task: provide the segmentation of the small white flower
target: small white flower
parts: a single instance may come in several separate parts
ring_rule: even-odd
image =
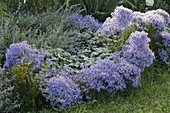
[[[26,0],[24,0],[24,5],[26,2]]]
[[[153,6],[154,4],[154,0],[145,0],[147,6]]]

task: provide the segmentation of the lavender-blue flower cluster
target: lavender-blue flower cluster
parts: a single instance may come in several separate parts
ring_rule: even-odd
[[[100,30],[99,30],[101,34],[101,35],[105,35],[109,36],[113,35],[118,32],[121,32],[123,30],[129,25],[133,18],[132,11],[132,10],[122,7],[124,6],[119,6],[118,8],[117,6],[113,13],[111,13],[112,17],[111,19],[109,16],[103,24]]]
[[[170,47],[170,33],[166,31],[164,31],[160,33],[160,36],[164,39],[162,41],[164,46],[166,47]]]
[[[165,49],[161,48],[162,49],[158,49],[158,51],[160,58],[163,62],[166,62],[169,57],[167,51]]]
[[[132,86],[136,87],[140,86],[141,69],[134,65],[129,63],[126,59],[122,58],[118,58],[120,59],[115,62],[115,66],[113,71],[119,72],[118,73],[122,76],[123,76],[124,79],[126,83],[126,85],[130,83],[127,83],[127,81],[130,81],[132,85]]]
[[[146,28],[143,28],[143,25],[148,24],[153,26],[151,27],[155,27],[154,28],[159,30],[160,31],[164,31],[166,28],[166,26],[169,22],[170,21],[169,14],[165,11],[161,9],[159,9],[155,10],[149,11],[145,13],[137,12],[133,12],[133,21],[132,23],[136,25],[143,30],[146,30]]]
[[[45,91],[47,94],[48,95],[47,98],[48,99],[50,100],[50,104],[53,106],[60,108],[69,108],[74,105],[82,101],[82,98],[81,91],[78,85],[74,83],[71,79],[60,76],[56,77],[54,77],[50,78],[47,82]]]
[[[76,28],[80,29],[78,28],[83,29],[81,28],[85,29],[88,29],[96,31],[97,30],[101,27],[102,24],[96,19],[90,15],[82,16],[84,15],[77,15],[73,22],[73,27]]]
[[[94,65],[89,68],[83,69],[80,74],[78,78],[78,80],[82,85],[83,83],[84,92],[88,94],[91,90],[95,90],[99,92],[102,90],[106,90],[112,95],[116,93],[117,91],[121,91],[129,84],[129,80],[133,87],[137,87],[140,86],[140,82],[141,72],[144,71],[144,68],[149,66],[152,64],[155,57],[154,54],[149,47],[149,45],[150,39],[146,36],[149,35],[145,32],[143,31],[141,32],[137,31],[133,33],[132,33],[126,43],[123,47],[121,51],[115,53],[112,61],[110,60],[103,60]]]
[[[23,61],[22,60],[26,58],[27,59],[31,62],[34,61],[34,69],[40,68],[43,58],[43,54],[42,56],[39,51],[35,48],[33,48],[29,45],[28,45],[26,41],[22,41],[24,42],[13,44],[11,44],[9,49],[7,50],[6,57],[6,61],[5,66],[8,68],[12,68],[14,65],[19,63]]]
[[[143,71],[144,69],[144,67],[148,67],[152,64],[154,59],[155,59],[154,53],[152,51],[149,47],[149,44],[150,40],[147,36],[148,34],[146,32],[142,31],[143,32],[136,31],[135,32],[131,34],[129,38],[126,42],[126,43],[123,47],[122,49],[123,57],[130,63],[138,67]]]
[[[115,71],[114,72],[115,65],[113,61],[109,60],[102,60],[95,65],[89,68],[85,69],[84,68],[78,76],[78,80],[83,86],[84,92],[88,94],[90,90],[97,90],[95,91],[100,92],[102,90],[107,90],[111,94],[115,94],[115,92],[120,91],[122,91],[126,86],[125,82],[123,78],[120,74]]]
[[[149,29],[145,27],[146,24],[151,25],[156,29],[158,29],[160,31],[164,31],[166,29],[166,25],[169,24],[170,21],[169,14],[165,11],[161,9],[154,10],[146,12],[146,13],[137,12],[133,12],[133,11],[122,6],[118,6],[111,14],[112,17],[108,17],[105,22],[104,22],[99,30],[101,35],[111,36],[118,32],[120,32],[126,28],[131,25],[135,25],[142,30],[147,30]]]

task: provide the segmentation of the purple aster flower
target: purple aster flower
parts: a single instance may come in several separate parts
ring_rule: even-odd
[[[35,48],[33,48],[29,45],[28,45],[26,41],[22,41],[24,42],[13,44],[11,44],[9,49],[7,50],[6,57],[6,61],[5,66],[9,68],[11,68],[16,64],[20,63],[22,60],[26,58],[27,59],[31,62],[34,61],[34,69],[40,68],[40,66],[44,57],[42,54],[38,54],[38,50]]]
[[[168,58],[168,54],[166,50],[162,49],[158,49],[158,52],[160,57],[163,62],[166,62],[169,57]]]
[[[132,10],[122,7],[124,6],[119,6],[118,8],[117,6],[113,13],[111,13],[112,17],[111,19],[109,16],[103,24],[100,30],[101,35],[105,35],[109,36],[113,35],[118,32],[120,32],[126,28],[127,27],[128,27],[132,20],[133,19]]]
[[[164,31],[160,33],[160,36],[164,39],[162,41],[164,46],[166,47],[170,46],[170,33],[166,31]]]
[[[78,76],[78,80],[82,85],[83,83],[84,91],[86,94],[90,93],[90,90],[97,90],[95,91],[100,92],[102,90],[107,90],[112,95],[116,93],[118,91],[122,91],[126,86],[125,82],[122,76],[118,73],[114,71],[114,69],[115,65],[113,61],[107,60],[102,60],[95,65],[89,68],[85,69],[84,68]]]
[[[81,91],[77,84],[74,83],[71,79],[60,76],[58,77],[53,77],[47,81],[45,92],[47,93],[47,97],[46,97],[49,101],[50,99],[50,103],[53,107],[54,106],[58,108],[69,108],[74,105],[76,104],[82,100]]]
[[[97,22],[99,21],[90,15],[83,16],[81,15],[77,15],[74,21],[73,22],[73,27],[77,28],[81,28],[90,29],[95,31],[99,29],[100,28],[102,24],[99,22]]]
[[[123,58],[124,58],[130,63],[135,65],[141,69],[143,72],[144,68],[145,67],[146,67],[150,66],[153,62],[153,61],[155,58],[154,54],[150,48],[149,49],[149,45],[150,39],[146,36],[149,35],[145,32],[143,31],[141,32],[137,31],[133,33],[132,33],[126,43],[123,47],[122,51],[123,53]]]

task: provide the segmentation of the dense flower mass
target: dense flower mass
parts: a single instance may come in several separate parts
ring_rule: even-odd
[[[168,24],[170,20],[169,15],[167,12],[161,9],[157,9],[159,10],[155,10],[149,11],[145,13],[137,12],[133,12],[133,24],[137,25],[137,26],[143,30],[146,30],[146,28],[141,27],[145,24],[147,24],[151,25],[156,29],[161,30],[159,31],[164,31],[165,29],[166,24]]]
[[[144,67],[147,67],[151,65],[152,64],[155,57],[154,58],[154,53],[152,51],[149,47],[149,44],[150,40],[147,36],[147,33],[143,31],[141,32],[137,31],[133,33],[132,33],[126,43],[123,47],[122,51],[123,53],[123,57],[130,63],[135,65],[141,69],[142,70],[144,70]]]
[[[99,21],[90,15],[83,16],[81,15],[77,15],[74,21],[73,22],[73,27],[78,28],[83,28],[90,29],[95,31],[99,29],[100,28],[102,24],[99,22],[97,22]]]
[[[119,6],[118,8],[117,6],[113,13],[111,13],[112,17],[115,18],[118,25],[122,30],[126,28],[130,23],[133,18],[132,12],[133,11],[129,9],[122,6]]]
[[[30,61],[34,61],[35,65],[34,63],[34,69],[39,68],[41,64],[42,59],[43,61],[43,56],[39,54],[37,53],[39,53],[37,49],[33,49],[30,45],[28,45],[26,41],[22,41],[24,42],[13,44],[11,44],[9,49],[7,50],[6,57],[6,61],[5,66],[9,68],[11,68],[16,64],[20,63],[22,60],[26,58],[27,59]]]
[[[163,62],[166,62],[169,57],[167,51],[164,49],[158,49],[158,52],[160,57]]]
[[[123,30],[129,25],[132,20],[133,19],[132,10],[125,8],[122,6],[118,6],[120,7],[116,7],[116,8],[112,14],[111,13],[112,17],[111,19],[109,16],[103,24],[100,30],[101,35],[106,35],[110,36],[115,34],[113,33],[121,32]]]
[[[84,91],[87,93],[89,93],[90,90],[95,90],[99,92],[101,91],[99,90],[106,90],[112,94],[113,94],[117,91],[121,91],[126,87],[125,82],[122,76],[118,73],[114,71],[114,69],[115,65],[113,61],[107,60],[102,60],[95,65],[89,68],[85,69],[82,70],[80,75],[79,76],[78,80],[83,84],[84,84]]]
[[[131,81],[132,85],[132,86],[136,87],[140,86],[141,69],[134,65],[129,63],[129,62],[122,58],[120,58],[119,61],[116,61],[115,65],[114,69],[115,67],[114,71],[118,72],[121,76],[122,75],[126,82],[127,80],[130,81]],[[129,84],[128,82],[127,84]]]
[[[170,33],[166,32],[168,31],[164,31],[160,33],[160,36],[164,39],[162,41],[164,46],[167,47],[169,47],[170,45]]]
[[[146,14],[143,18],[144,23],[150,24],[151,25],[155,28],[161,31],[165,30],[165,26],[166,22],[163,16],[162,16],[158,14],[148,13],[144,13]]]
[[[146,12],[146,14],[160,14],[158,15],[163,16],[167,24],[168,22],[170,18],[169,19],[169,14],[165,11],[161,9],[156,9],[158,10],[154,10]]]
[[[82,98],[80,89],[77,84],[74,83],[71,79],[60,76],[58,77],[53,77],[47,81],[45,92],[46,92],[48,96],[47,95],[47,99],[51,100],[50,101],[50,104],[53,106],[61,108],[69,108],[74,105],[81,101]]]

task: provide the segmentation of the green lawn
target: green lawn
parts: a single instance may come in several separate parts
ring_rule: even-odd
[[[153,74],[152,72],[146,71],[150,73],[144,73],[143,72],[141,80],[142,82],[141,84],[143,85],[139,88],[135,89],[129,89],[129,91],[125,93],[119,94],[116,96],[112,98],[95,103],[96,104],[87,103],[75,106],[70,109],[60,112],[63,113],[170,113],[170,74],[167,73],[169,72],[165,72],[160,74]],[[49,113],[49,110],[44,110],[39,113]]]

